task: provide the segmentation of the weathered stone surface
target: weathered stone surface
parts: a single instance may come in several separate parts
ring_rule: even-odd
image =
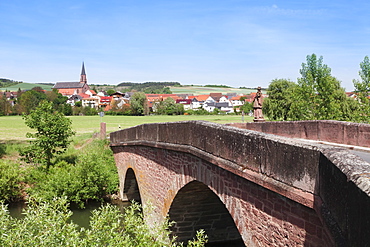
[[[154,212],[151,212],[149,222],[161,221],[167,215],[177,222],[172,230],[178,235],[181,241],[193,238],[196,230],[204,228],[211,242],[227,241],[225,240],[237,241],[242,238],[246,246],[284,245],[289,246],[334,246],[329,233],[321,221],[315,210],[289,199],[235,174],[189,153],[146,146],[131,146],[113,147],[118,169],[122,172],[121,181],[122,191],[129,192],[139,188],[141,200],[144,205],[150,204],[154,206]],[[137,185],[132,183],[132,170],[137,180]],[[318,229],[322,232],[320,236],[311,231]]]
[[[160,197],[158,207],[162,209],[162,217],[166,214],[179,190],[184,186],[194,180],[202,182],[215,192],[233,217],[235,223],[246,244],[274,245],[278,240],[290,245],[331,246],[333,237],[337,245],[363,246],[370,242],[370,184],[369,180],[370,164],[341,148],[330,148],[325,145],[313,145],[300,141],[274,135],[201,121],[171,123],[147,124],[111,133],[111,146],[115,154],[121,182],[121,190],[124,190],[125,173],[131,168],[138,179],[138,187],[143,201]],[[248,123],[241,126],[282,135],[303,138],[352,143],[355,141],[347,136],[356,135],[368,136],[369,125],[351,124],[334,121],[305,121],[301,122]],[[282,228],[271,233],[259,224],[267,224],[271,229]],[[364,140],[359,137],[357,141],[367,144],[370,140]],[[326,134],[330,131],[338,131],[338,135]],[[255,185],[243,187],[246,182]],[[332,234],[327,234],[327,226]],[[305,211],[300,206],[310,210]],[[242,221],[238,218],[242,214]]]
[[[361,146],[366,147],[370,147],[370,124],[365,124],[328,120],[311,120],[309,121],[282,121],[258,123],[236,123],[228,124],[226,125],[272,134],[293,138],[299,138],[324,141],[344,144]]]

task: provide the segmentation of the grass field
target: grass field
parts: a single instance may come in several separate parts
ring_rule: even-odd
[[[232,115],[181,115],[179,116],[104,116],[102,119],[98,116],[74,116],[68,117],[72,120],[73,126],[77,136],[88,135],[99,132],[100,126],[100,122],[102,121],[106,123],[108,133],[118,130],[120,125],[121,129],[146,123],[167,122],[185,121],[194,120],[201,120],[225,124],[223,123],[242,122],[242,116]],[[26,140],[26,132],[33,132],[24,124],[24,120],[19,116],[6,116],[4,117],[0,117],[0,141],[19,140],[17,141]],[[252,117],[245,116],[245,121],[252,121]]]
[[[38,84],[26,83],[22,83],[15,85],[4,88],[0,88],[0,91],[18,91],[19,87],[22,90],[30,90],[35,87],[40,87],[44,89],[44,90],[51,91],[53,86],[53,85]]]

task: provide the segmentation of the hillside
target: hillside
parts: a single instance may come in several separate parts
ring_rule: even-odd
[[[170,87],[170,90],[175,94],[189,94],[198,95],[214,93],[221,93],[225,94],[230,93],[245,94],[249,94],[252,92],[256,92],[256,89],[248,89],[232,88],[214,87],[194,86],[182,86],[180,87]]]
[[[0,91],[18,91],[19,87],[22,90],[29,90],[35,87],[40,87],[44,89],[44,90],[51,91],[53,86],[54,85],[48,84],[41,84],[23,83],[17,83],[19,84],[3,87],[4,88],[0,88]]]

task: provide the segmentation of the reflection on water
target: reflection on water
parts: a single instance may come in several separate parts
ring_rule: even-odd
[[[70,219],[72,221],[81,227],[86,228],[90,228],[89,224],[90,220],[91,215],[92,217],[92,211],[99,208],[102,204],[112,204],[118,207],[122,213],[124,208],[130,205],[130,202],[124,202],[117,200],[113,200],[115,201],[108,202],[104,202],[92,201],[87,204],[86,204],[84,209],[81,209],[76,206],[71,204],[70,208],[73,213],[73,214]],[[20,218],[24,217],[24,214],[22,214],[23,210],[25,209],[27,205],[26,204],[22,202],[17,202],[19,203],[11,203],[8,208],[10,215],[14,218]]]

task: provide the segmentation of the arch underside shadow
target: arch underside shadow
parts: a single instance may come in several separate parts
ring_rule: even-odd
[[[208,242],[207,246],[245,246],[241,236],[236,226],[232,217],[222,202],[215,193],[204,184],[197,181],[193,181],[186,185],[179,191],[174,199],[169,211],[169,219],[176,222],[171,230],[179,242],[187,242],[187,240],[194,238],[197,230],[204,229],[206,234],[208,237]]]
[[[123,196],[126,198],[122,198],[128,201],[132,201],[133,200],[141,204],[142,200],[141,199],[140,193],[137,180],[134,172],[133,169],[129,168],[126,173],[124,184]]]

